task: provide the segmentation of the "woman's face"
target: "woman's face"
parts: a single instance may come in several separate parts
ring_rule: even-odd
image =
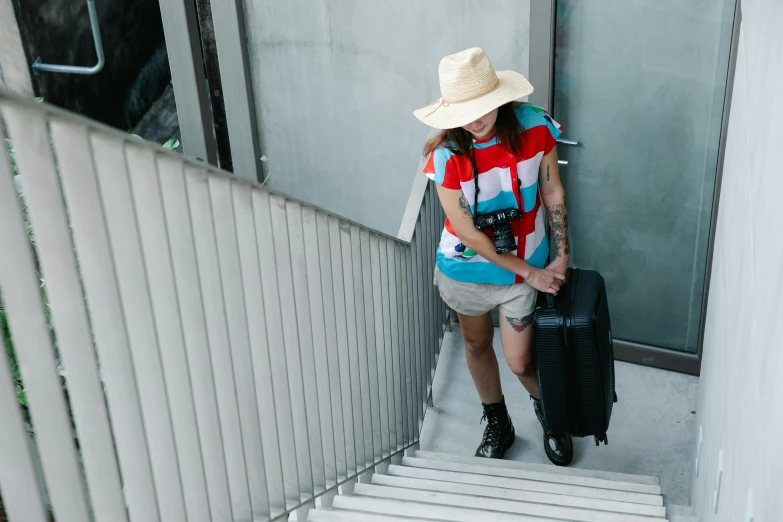
[[[494,133],[496,120],[498,115],[498,109],[495,109],[485,115],[462,128],[470,133],[474,139],[479,140],[483,139]]]

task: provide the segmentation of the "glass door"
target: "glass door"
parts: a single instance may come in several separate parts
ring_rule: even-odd
[[[619,358],[694,373],[698,372],[707,264],[711,241],[713,201],[716,187],[736,0],[603,0],[599,1],[557,0],[554,21],[554,76],[553,116],[565,129],[560,146],[561,174],[566,190],[574,266],[598,270],[606,280]]]

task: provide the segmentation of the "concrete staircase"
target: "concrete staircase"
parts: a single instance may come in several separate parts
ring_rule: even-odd
[[[403,457],[401,463],[389,465],[385,473],[375,473],[365,481],[343,489],[340,495],[333,498],[329,508],[320,507],[309,512],[309,522],[386,522],[406,520],[461,521],[467,522],[496,521],[657,522],[696,522],[689,507],[665,506],[658,478],[509,461],[455,456],[415,450],[412,456]]]

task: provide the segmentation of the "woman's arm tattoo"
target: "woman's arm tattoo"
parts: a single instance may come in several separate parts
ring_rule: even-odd
[[[557,204],[547,208],[547,215],[554,240],[556,257],[566,256],[570,255],[570,247],[568,235],[568,220],[567,211],[564,204]]]
[[[458,204],[459,202],[459,207],[466,216],[472,219],[473,219],[473,215],[471,211],[470,206],[467,200],[464,195],[461,195]]]

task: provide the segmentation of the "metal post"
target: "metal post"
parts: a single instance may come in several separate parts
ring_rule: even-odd
[[[226,115],[229,127],[229,134],[234,174],[255,181],[263,181],[264,177],[262,168],[258,128],[253,97],[253,87],[249,64],[248,49],[245,33],[245,19],[241,0],[212,0],[211,5]]]
[[[211,164],[217,165],[216,143],[212,126],[211,110],[204,69],[198,18],[195,3],[189,0],[160,0],[160,6],[171,73],[184,152],[188,156],[201,158]]]
[[[0,87],[4,84],[12,91],[25,95],[32,96],[33,92],[30,71],[17,21],[11,0],[0,0]]]
[[[552,113],[553,108],[554,45],[555,23],[555,8],[556,0],[535,0],[530,2],[530,31],[529,78],[536,90],[529,97],[530,103],[540,106]]]

